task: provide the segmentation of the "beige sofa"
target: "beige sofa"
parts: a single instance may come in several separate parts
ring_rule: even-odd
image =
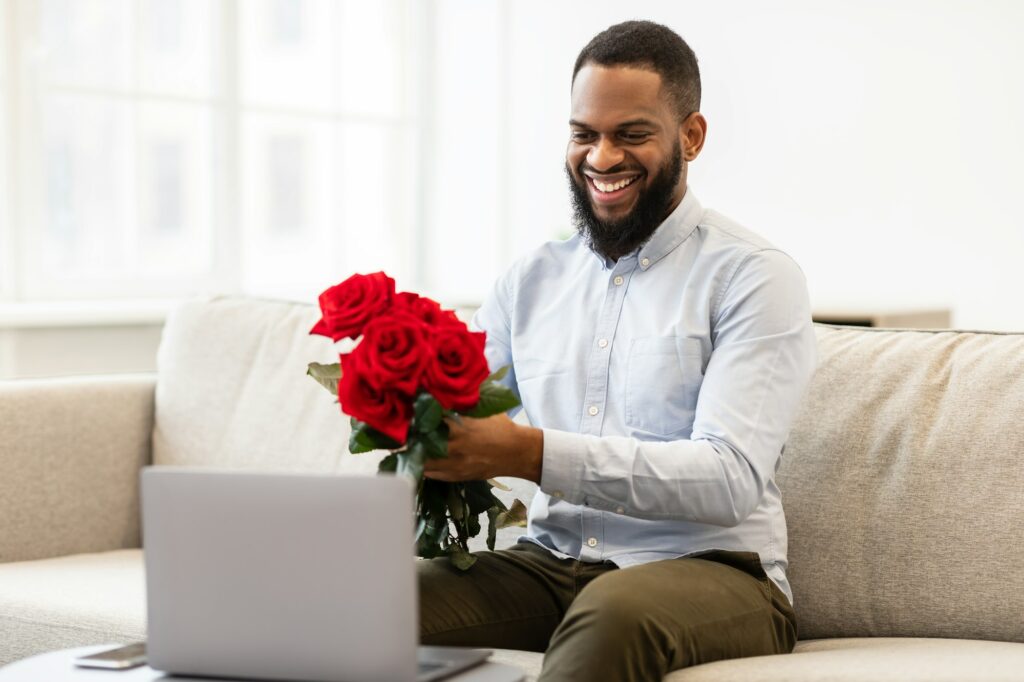
[[[820,367],[788,444],[778,475],[789,519],[791,578],[802,638],[794,654],[713,663],[670,674],[671,682],[781,680],[1023,680],[1024,672],[1024,334],[874,330],[819,326]],[[137,481],[139,468],[148,462],[334,472],[376,470],[376,456],[347,454],[345,424],[326,394],[303,374],[308,360],[332,361],[329,343],[306,333],[318,315],[311,306],[228,297],[186,304],[168,319],[155,375],[0,383],[0,664],[55,648],[144,638],[145,624]],[[499,651],[498,659],[520,665],[532,677],[539,670],[540,654]],[[512,543],[518,531],[506,528],[498,543]],[[520,482],[513,494],[528,498],[531,487]]]

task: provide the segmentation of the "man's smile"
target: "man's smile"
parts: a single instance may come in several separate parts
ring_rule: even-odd
[[[635,172],[612,174],[600,174],[588,172],[584,172],[591,195],[596,204],[607,205],[616,204],[634,195],[639,187],[636,182],[644,174]]]

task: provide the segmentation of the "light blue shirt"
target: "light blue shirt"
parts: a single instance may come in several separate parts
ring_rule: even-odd
[[[718,212],[704,209],[688,189],[681,203],[641,249],[612,263],[589,249],[579,236],[547,244],[510,267],[473,319],[474,326],[487,332],[486,352],[492,370],[510,364],[509,385],[518,392],[530,423],[545,431],[541,485],[531,505],[526,540],[540,544],[559,556],[594,562],[611,561],[622,567],[720,549],[758,552],[767,575],[792,599],[786,575],[787,533],[781,498],[774,478],[792,422],[816,364],[816,347],[805,280],[797,264],[786,254]]]

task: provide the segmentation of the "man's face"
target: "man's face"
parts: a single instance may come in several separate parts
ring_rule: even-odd
[[[615,260],[644,243],[664,219],[681,202],[686,186],[683,144],[687,139],[674,111],[661,90],[661,76],[653,71],[622,66],[606,67],[590,64],[578,71],[572,91],[571,131],[566,160],[578,228],[596,250]]]

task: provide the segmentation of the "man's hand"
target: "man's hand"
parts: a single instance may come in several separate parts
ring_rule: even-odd
[[[539,429],[516,424],[504,414],[481,419],[467,418],[445,420],[450,429],[447,458],[426,460],[424,473],[426,477],[449,482],[490,479],[499,476],[510,476],[533,481],[539,484],[541,475],[543,451],[543,431]]]

